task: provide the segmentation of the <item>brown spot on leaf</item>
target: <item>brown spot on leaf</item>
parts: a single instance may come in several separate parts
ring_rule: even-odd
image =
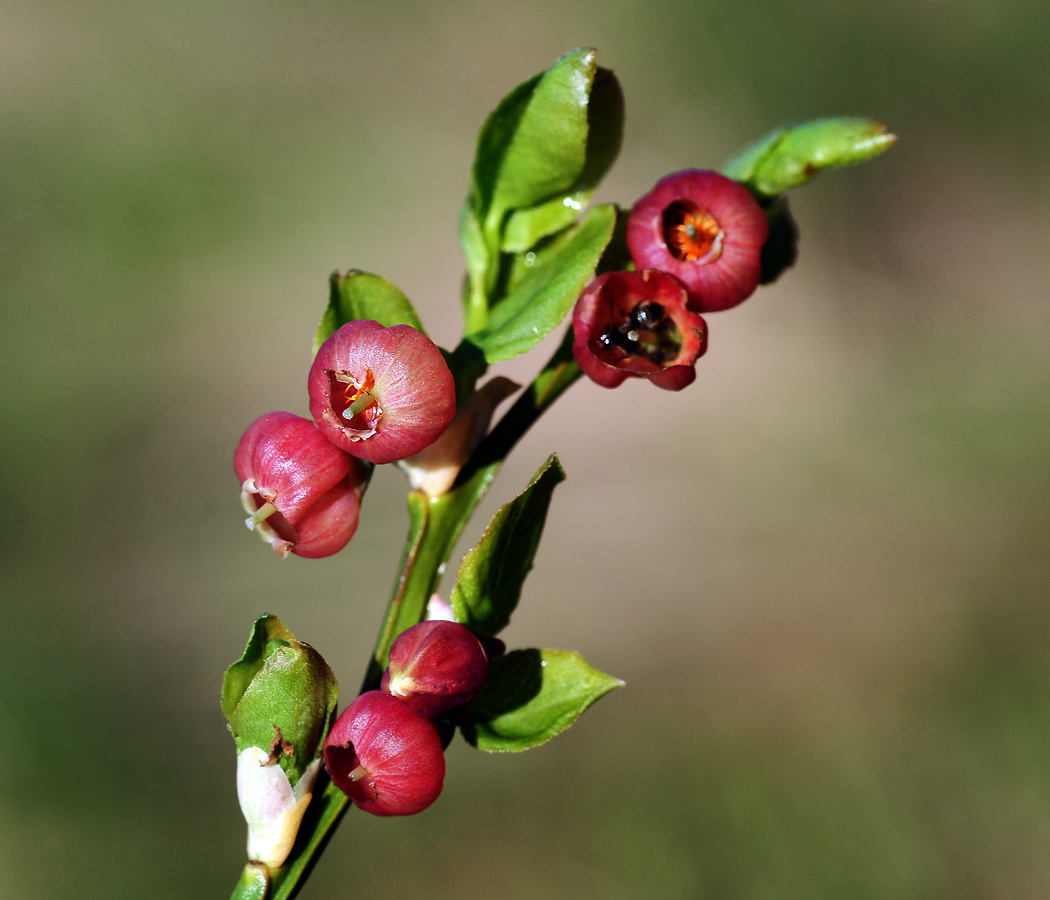
[[[269,749],[269,757],[259,765],[263,766],[269,766],[278,760],[282,752],[287,756],[291,756],[294,752],[294,745],[283,739],[279,726],[274,724],[274,737]]]

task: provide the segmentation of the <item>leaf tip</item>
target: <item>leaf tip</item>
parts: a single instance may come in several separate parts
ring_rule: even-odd
[[[557,483],[564,481],[567,476],[564,468],[556,452],[550,455],[537,475],[537,480],[548,472],[552,473],[551,477],[555,478]]]

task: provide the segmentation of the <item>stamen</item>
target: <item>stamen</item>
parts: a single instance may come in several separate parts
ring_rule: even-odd
[[[255,511],[246,521],[246,525],[249,530],[254,530],[256,525],[264,521],[277,511],[273,503],[266,502]]]
[[[339,375],[349,376],[346,389],[344,391],[344,396],[347,403],[351,404],[365,394],[369,393],[374,389],[375,383],[374,376],[371,369],[366,369],[366,373],[362,382],[359,385],[354,378],[347,373],[336,373],[336,379],[341,382],[345,380]]]
[[[676,259],[689,262],[701,260],[712,262],[720,256],[722,242],[724,235],[717,220],[697,205],[687,201],[680,201],[670,204],[663,214],[664,237],[669,251]]]
[[[353,401],[342,414],[343,417],[349,420],[361,412],[376,404],[374,397],[369,393],[362,392]]]
[[[376,382],[372,369],[365,369],[364,377],[360,381],[347,370],[329,370],[330,384],[331,411],[325,413],[325,417],[342,428],[345,435],[348,439],[355,442],[367,439],[375,433],[383,413],[379,398],[375,393]]]
[[[277,494],[271,490],[264,489],[250,492],[242,491],[241,498],[242,506],[250,515],[244,524],[264,541],[271,544],[281,557],[285,557],[298,542],[298,534],[296,530],[276,508],[272,501],[276,499]],[[256,487],[254,479],[250,478],[244,482],[244,486]]]

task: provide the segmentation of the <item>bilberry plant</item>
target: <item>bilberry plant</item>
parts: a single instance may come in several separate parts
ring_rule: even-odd
[[[549,456],[523,491],[500,507],[477,544],[463,557],[445,602],[436,594],[457,539],[508,455],[527,430],[582,374],[606,389],[640,377],[677,392],[694,381],[716,317],[780,276],[798,257],[798,232],[785,194],[827,169],[872,158],[896,140],[883,124],[863,118],[823,119],[780,127],[747,147],[717,171],[690,169],[666,175],[628,210],[611,203],[589,205],[622,142],[624,103],[618,80],[587,48],[572,51],[508,94],[482,125],[458,229],[467,268],[461,298],[464,328],[460,344],[446,351],[433,344],[408,297],[382,277],[353,269],[333,273],[307,379],[310,419],[287,413],[264,414],[248,427],[234,455],[248,524],[283,556],[318,557],[343,549],[358,526],[361,500],[374,466],[394,462],[408,475],[409,532],[394,587],[359,694],[335,718],[339,686],[321,655],[268,613],[254,622],[244,654],[225,673],[221,702],[237,747],[237,792],[248,827],[248,862],[234,891],[234,900],[286,900],[296,895],[350,804],[379,816],[418,814],[438,799],[445,775],[444,747],[456,732],[480,751],[521,751],[551,740],[621,682],[566,650],[508,649],[499,635],[511,620],[536,554],[554,489],[566,477],[556,456]],[[571,318],[558,347],[524,390],[500,374],[480,383],[491,367],[527,352]],[[501,417],[494,414],[515,392],[518,396]]]

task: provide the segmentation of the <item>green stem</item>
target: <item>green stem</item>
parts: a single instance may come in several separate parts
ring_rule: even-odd
[[[362,692],[378,688],[391,644],[400,632],[423,620],[428,600],[439,584],[448,559],[468,520],[488,489],[509,452],[547,408],[582,374],[572,356],[572,332],[571,327],[548,363],[476,449],[451,490],[440,497],[430,498],[416,490],[408,495],[410,529],[396,584],[362,686]],[[314,798],[303,819],[294,850],[285,865],[271,873],[271,900],[293,900],[348,807],[349,799],[321,773]],[[232,900],[261,900],[251,895],[234,893]]]
[[[268,870],[264,864],[256,862],[249,862],[245,866],[230,900],[264,900],[269,884]]]
[[[428,599],[437,588],[450,555],[472,513],[484,496],[509,452],[538,418],[581,374],[572,354],[572,332],[570,328],[560,345],[539,374],[476,449],[450,490],[440,497],[428,498],[418,490],[409,494],[410,531],[398,579],[362,687],[362,692],[378,688],[390,646],[397,635],[423,619]]]

